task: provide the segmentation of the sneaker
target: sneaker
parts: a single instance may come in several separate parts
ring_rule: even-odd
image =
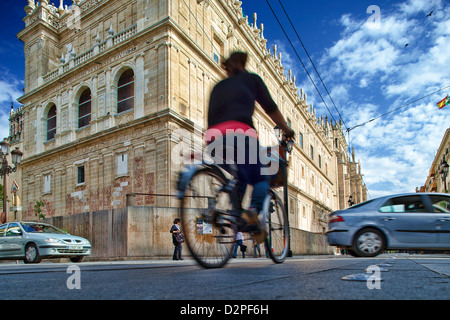
[[[248,208],[250,209],[241,214],[243,215],[240,217],[246,221],[246,225],[244,227],[242,231],[249,232],[252,237],[258,244],[263,243],[267,237],[267,233],[266,232],[263,224],[258,217],[258,212],[253,208]]]

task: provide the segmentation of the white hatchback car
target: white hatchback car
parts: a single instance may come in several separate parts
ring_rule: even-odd
[[[35,222],[12,222],[0,225],[0,259],[22,259],[26,263],[38,263],[44,258],[56,258],[67,257],[73,262],[78,262],[82,261],[84,257],[91,254],[91,244],[87,239],[80,237],[71,235],[55,227],[48,224]]]

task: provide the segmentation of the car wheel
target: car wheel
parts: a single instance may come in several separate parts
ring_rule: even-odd
[[[25,251],[24,263],[39,263],[41,260],[41,256],[40,258],[39,253],[37,247],[34,243],[31,243],[26,246]]]
[[[380,231],[376,229],[370,228],[366,228],[368,229],[363,229],[358,232],[355,237],[353,243],[352,250],[357,256],[362,257],[373,257],[378,255],[385,250],[386,243],[384,235]]]
[[[71,256],[70,261],[74,263],[78,263],[83,261],[85,256],[75,256],[77,257],[72,257]]]

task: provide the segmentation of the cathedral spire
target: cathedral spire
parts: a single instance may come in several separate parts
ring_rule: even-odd
[[[60,5],[58,9],[58,12],[61,17],[62,15],[63,14],[65,10],[64,11],[63,0],[60,0]]]
[[[27,7],[26,5],[24,9],[27,15],[28,15],[32,14],[35,9],[36,5],[35,7],[35,1],[33,0],[28,0],[28,2]]]

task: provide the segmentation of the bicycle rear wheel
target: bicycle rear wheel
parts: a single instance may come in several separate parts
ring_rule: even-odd
[[[290,237],[289,236],[289,228],[287,214],[283,203],[277,194],[274,191],[270,190],[265,199],[262,212],[268,237],[265,241],[265,247],[271,259],[276,263],[283,263],[288,254]]]
[[[230,258],[235,244],[235,238],[236,228],[234,224],[230,223],[230,212],[232,208],[231,200],[229,194],[223,190],[227,182],[226,178],[220,170],[209,167],[205,167],[196,172],[191,179],[185,193],[184,197],[181,201],[181,218],[182,230],[189,250],[194,259],[202,266],[206,268],[218,268],[224,266]]]

